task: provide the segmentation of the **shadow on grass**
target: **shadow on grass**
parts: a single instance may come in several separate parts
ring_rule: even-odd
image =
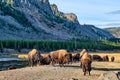
[[[92,70],[105,71],[120,71],[120,68],[107,68],[101,67],[103,68],[92,67]],[[70,68],[81,69],[81,66],[79,65],[67,64],[65,64],[65,68]],[[56,67],[60,67],[58,63],[57,65],[53,66]]]
[[[65,63],[64,68],[77,68],[75,69],[80,68],[81,68],[80,65],[74,65],[70,64],[66,64]],[[60,67],[59,64],[57,64],[53,67]]]
[[[98,68],[92,67],[93,70],[97,70],[104,71],[119,71],[120,69],[120,68]]]
[[[106,71],[120,71],[120,68],[103,68],[105,67],[101,68],[92,67],[92,71],[93,70]],[[72,68],[81,69],[80,65],[74,65],[68,64],[64,66],[67,68]],[[59,65],[56,65],[56,67],[59,67]]]
[[[65,65],[65,67],[74,68],[81,68],[80,65],[73,65],[69,64],[71,65]]]

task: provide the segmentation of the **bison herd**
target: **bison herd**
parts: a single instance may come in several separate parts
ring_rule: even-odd
[[[47,65],[52,64],[50,65],[56,66],[56,64],[59,64],[60,67],[65,67],[65,64],[68,64],[74,62],[80,62],[80,66],[81,66],[84,73],[85,76],[87,71],[90,76],[90,74],[92,61],[109,61],[108,55],[102,57],[98,55],[93,55],[87,54],[89,53],[85,50],[87,49],[83,49],[81,52],[77,53],[69,53],[67,50],[63,49],[58,50],[50,52],[49,54],[42,54],[36,49],[31,50],[28,54],[28,58],[30,66],[32,66],[32,67],[38,64],[39,65]],[[112,63],[115,59],[114,57],[111,57],[111,58]]]

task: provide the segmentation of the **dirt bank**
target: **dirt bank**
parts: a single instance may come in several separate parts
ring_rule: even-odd
[[[57,66],[58,67],[54,67],[50,65],[39,66],[35,67],[27,67],[19,69],[12,70],[0,71],[0,80],[72,80],[72,78],[74,78],[80,80],[97,80],[100,75],[105,72],[109,70],[109,71],[113,70],[111,71],[117,72],[119,71],[120,65],[119,63],[105,62],[93,62],[92,67],[93,68],[91,72],[91,76],[83,76],[83,74],[82,70],[79,66],[79,63],[69,64],[71,65],[66,65],[66,67],[65,68],[61,68]]]

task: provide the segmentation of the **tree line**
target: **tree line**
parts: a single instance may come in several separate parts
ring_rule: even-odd
[[[61,41],[53,41],[37,40],[0,40],[0,51],[2,52],[4,48],[14,49],[19,51],[20,53],[21,49],[31,49],[35,48],[42,51],[51,51],[61,49],[66,49],[70,51],[74,51],[80,49],[85,49],[83,48],[90,50],[90,51],[103,50],[107,50],[120,49],[120,43],[117,43],[109,41],[105,40],[107,41],[101,41],[85,40],[78,40],[74,41],[76,40]]]

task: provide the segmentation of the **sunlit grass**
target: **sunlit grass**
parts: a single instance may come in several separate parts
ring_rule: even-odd
[[[18,54],[18,58],[26,58],[27,60],[28,56],[27,54],[26,54]]]

